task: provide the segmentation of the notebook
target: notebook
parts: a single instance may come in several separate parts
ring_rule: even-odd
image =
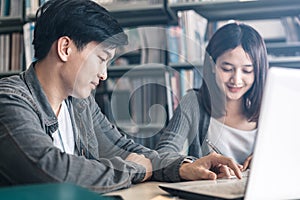
[[[300,173],[298,169],[300,165],[300,68],[271,67],[269,70],[262,103],[260,119],[258,125],[258,132],[255,143],[253,158],[251,163],[249,176],[247,176],[242,179],[233,178],[216,180],[194,181],[160,184],[159,187],[173,195],[189,199],[245,199],[249,200],[266,199],[300,199]]]

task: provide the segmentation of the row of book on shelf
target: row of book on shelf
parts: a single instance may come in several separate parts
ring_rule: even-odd
[[[163,3],[163,0],[129,0],[131,1],[125,0],[92,0],[95,2],[100,4],[104,6],[109,5],[124,5],[128,6],[137,4],[140,5],[145,5],[152,4]],[[41,5],[48,1],[49,0],[25,0],[25,14],[27,17],[31,17],[35,16],[35,14],[40,5]],[[9,0],[1,0],[4,1],[11,1]],[[16,1],[22,1],[20,0],[13,0]]]
[[[208,21],[208,20],[192,10],[186,11],[178,11],[178,25],[170,26],[143,26],[127,28],[125,30],[129,39],[129,44],[119,49],[118,50],[117,61],[124,58],[126,54],[130,54],[133,52],[140,52],[141,60],[139,62],[143,64],[148,63],[165,63],[169,64],[174,63],[203,63],[206,42],[205,39]],[[129,59],[121,62],[116,62],[124,65],[131,64]]]
[[[33,38],[34,22],[28,22],[23,27],[23,34],[20,32],[16,32],[0,34],[0,73],[11,72],[16,72],[21,71],[29,67],[31,62],[34,60],[34,52],[32,42]]]
[[[204,58],[205,48],[206,43],[205,39],[207,27],[208,22],[206,18],[203,17],[197,13],[193,10],[186,11],[178,11],[178,26],[172,26],[167,29],[169,58],[170,63],[186,62],[191,63],[202,63]]]
[[[0,16],[12,16],[10,17],[17,16],[23,16],[23,0],[0,0]],[[35,14],[40,5],[44,4],[44,3],[49,0],[25,0],[25,16],[27,17],[31,17],[35,16]]]
[[[22,16],[22,5],[21,0],[0,0],[0,17],[9,17]]]
[[[21,33],[12,33],[8,34],[1,34],[0,37],[0,73],[5,72],[14,71],[12,72],[22,71],[21,66],[23,66],[23,37]]]
[[[35,16],[36,12],[40,6],[41,5],[42,5],[49,0],[25,0],[25,14],[27,17],[31,17]]]

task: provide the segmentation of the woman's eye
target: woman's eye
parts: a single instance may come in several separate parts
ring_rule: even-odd
[[[244,73],[249,74],[253,72],[253,70],[250,71],[244,70]]]
[[[253,68],[246,68],[248,69],[244,69],[243,72],[247,74],[249,74],[253,72]]]
[[[231,72],[233,70],[230,68],[223,68],[221,69],[225,72]]]

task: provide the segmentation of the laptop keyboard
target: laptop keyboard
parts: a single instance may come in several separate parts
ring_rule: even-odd
[[[170,184],[166,184],[164,187],[177,190],[178,191],[188,192],[199,195],[206,195],[215,197],[226,198],[224,199],[240,198],[244,196],[246,188],[246,186],[249,174],[249,171],[247,171],[242,173],[243,179],[239,179],[235,176],[230,177],[232,178],[228,178],[213,180],[191,181]]]
[[[194,186],[192,186],[188,189],[191,191],[199,191],[197,192],[203,191],[208,194],[215,194],[215,193],[219,194],[238,195],[242,195],[246,192],[245,191],[247,181],[246,179],[248,178],[243,178],[242,180],[236,179],[220,179],[216,181],[218,182],[213,184]]]
[[[240,180],[235,176],[234,176],[229,179],[233,180],[231,181],[227,179],[219,179],[217,180],[217,184],[212,185],[214,186],[207,185],[205,189],[208,191],[215,193],[216,192],[220,192],[229,194],[234,195],[241,195],[245,193],[245,191],[248,175],[249,177],[249,170],[245,170],[247,171],[242,172],[242,177],[244,178]],[[203,185],[202,187],[204,188]]]

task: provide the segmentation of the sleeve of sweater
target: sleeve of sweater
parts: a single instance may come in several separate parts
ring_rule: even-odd
[[[190,91],[181,100],[179,105],[176,109],[173,116],[167,126],[167,127],[162,130],[160,139],[155,149],[160,153],[165,152],[180,152],[183,148],[185,141],[188,140],[190,144],[194,137],[196,137],[199,131],[199,127],[200,113],[199,106],[197,98],[197,95],[195,91]]]

